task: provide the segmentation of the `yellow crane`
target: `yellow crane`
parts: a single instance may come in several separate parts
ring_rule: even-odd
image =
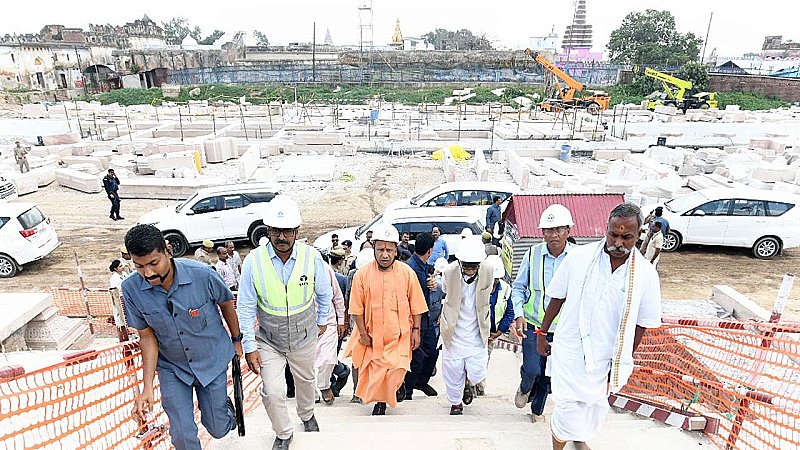
[[[685,98],[685,93],[693,87],[692,82],[675,77],[648,67],[642,73],[646,76],[655,79],[661,82],[664,90],[658,98],[650,98],[648,104],[648,110],[654,110],[657,105],[674,106],[680,109],[685,113],[687,109],[702,109],[715,108],[719,105],[716,99],[716,93],[710,92],[701,92]]]

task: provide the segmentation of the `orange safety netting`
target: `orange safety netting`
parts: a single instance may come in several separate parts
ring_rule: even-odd
[[[800,449],[800,324],[775,324],[748,322],[666,318],[663,328],[648,331],[635,356],[637,368],[622,394],[674,411],[683,411],[707,418],[705,432],[718,447],[726,449]],[[61,449],[108,448],[170,448],[167,417],[157,403],[147,427],[140,428],[131,417],[134,398],[142,387],[141,357],[136,341],[101,350],[82,352],[55,366],[16,376],[0,369],[0,449],[43,449],[58,443]],[[260,378],[242,364],[245,412],[251,411],[259,402]],[[202,442],[210,442],[210,436],[200,426]],[[155,398],[158,403],[159,393],[156,388]]]
[[[83,290],[76,288],[55,288],[51,290],[53,296],[54,304],[62,315],[77,318],[87,318],[95,334],[107,335],[111,336],[116,334],[113,318],[113,311],[111,299],[108,289],[87,289]]]
[[[718,447],[726,449],[781,449],[800,448],[800,324],[781,324],[712,320],[664,318],[664,327],[647,332],[635,356],[637,369],[622,393],[662,405],[666,408],[699,414],[708,418],[705,432]]]
[[[171,449],[168,433],[168,420],[161,406],[157,374],[154,395],[156,404],[146,425],[141,428],[132,418],[133,401],[142,388],[142,361],[137,342],[127,342],[103,350],[79,352],[66,358],[62,363],[29,373],[17,375],[7,368],[0,371],[0,449],[44,449],[49,448],[72,449]],[[259,402],[260,378],[242,363],[245,412],[252,410]],[[201,440],[206,445],[212,438],[200,426]],[[232,398],[232,383],[229,379],[229,394]],[[199,409],[195,419],[199,424]]]

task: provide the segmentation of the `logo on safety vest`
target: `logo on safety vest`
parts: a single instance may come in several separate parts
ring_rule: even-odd
[[[307,275],[301,275],[299,279],[300,283],[298,283],[302,286],[307,285],[308,283],[308,279]]]

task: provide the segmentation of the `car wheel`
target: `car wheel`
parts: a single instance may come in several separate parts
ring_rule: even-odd
[[[187,253],[189,249],[188,242],[184,236],[179,233],[175,232],[170,232],[165,234],[165,240],[171,244],[173,251],[173,257],[180,257]]]
[[[762,237],[756,241],[752,249],[754,256],[760,259],[771,259],[780,253],[781,247],[780,242],[776,237]]]
[[[249,235],[249,239],[252,246],[256,249],[259,245],[259,242],[262,237],[266,237],[268,233],[268,227],[263,224],[259,224],[252,228]]]
[[[676,250],[680,247],[681,243],[681,237],[677,232],[670,230],[664,238],[662,250],[666,252],[672,252]]]
[[[19,269],[14,259],[9,256],[0,253],[0,278],[9,278],[13,277],[18,273]]]

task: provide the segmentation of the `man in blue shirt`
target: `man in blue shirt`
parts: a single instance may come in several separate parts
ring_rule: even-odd
[[[562,205],[554,204],[549,206],[542,212],[539,224],[543,234],[543,242],[532,246],[524,255],[516,278],[512,285],[511,299],[513,304],[515,320],[512,330],[522,342],[523,362],[520,369],[521,381],[515,396],[515,405],[519,408],[525,407],[526,403],[531,402],[532,421],[542,414],[550,387],[550,378],[545,376],[546,358],[538,354],[536,332],[541,326],[545,311],[551,299],[546,293],[546,287],[573,245],[567,241],[573,221],[570,211]],[[555,320],[549,329],[547,340],[552,341],[556,324]]]
[[[486,230],[490,233],[494,234],[494,229],[495,225],[500,221],[502,216],[502,212],[500,206],[502,199],[498,196],[494,196],[492,205],[487,209],[486,216]]]
[[[198,429],[194,417],[193,393],[197,396],[203,425],[214,438],[222,438],[235,426],[232,402],[227,398],[227,367],[235,352],[242,356],[241,335],[231,292],[217,273],[209,266],[187,259],[174,259],[167,253],[163,234],[152,225],[136,225],[126,233],[125,246],[130,254],[137,272],[128,277],[122,284],[125,313],[128,325],[138,330],[143,364],[143,392],[135,398],[134,415],[143,425],[147,420],[146,412],[152,409],[155,371],[158,371],[162,405],[170,421],[169,431],[172,443],[177,450],[201,450],[201,445],[197,435]],[[223,327],[220,310],[232,335]]]
[[[239,289],[237,311],[240,322],[244,324],[242,341],[247,363],[251,370],[261,374],[263,382],[262,399],[276,436],[272,450],[287,450],[293,436],[286,400],[287,394],[284,374],[287,363],[294,377],[297,411],[306,432],[318,432],[319,428],[314,413],[316,390],[315,362],[317,338],[325,332],[332,309],[332,287],[325,263],[319,253],[314,248],[296,240],[302,220],[297,203],[286,195],[278,195],[270,201],[263,222],[268,228],[269,243],[250,252],[244,260]]]
[[[412,351],[412,359],[410,365],[410,370],[405,377],[405,399],[411,401],[414,389],[420,390],[427,396],[437,396],[437,392],[429,383],[435,368],[439,353],[437,348],[438,340],[438,331],[436,325],[439,316],[432,316],[432,311],[441,311],[441,305],[432,305],[431,289],[436,289],[436,283],[432,277],[432,266],[428,265],[426,262],[431,253],[434,241],[432,233],[421,233],[416,236],[414,247],[415,254],[406,263],[413,269],[417,276],[429,311],[422,314],[420,325],[421,329],[421,344],[417,349]]]
[[[448,260],[450,255],[450,251],[444,238],[441,238],[441,233],[438,227],[434,226],[431,233],[434,239],[434,243],[432,251],[430,255],[427,260],[427,264],[434,264],[437,259],[442,258]]]
[[[654,211],[655,216],[654,221],[661,223],[661,231],[665,237],[668,233],[670,228],[669,223],[667,219],[663,217],[663,207],[657,206]]]

